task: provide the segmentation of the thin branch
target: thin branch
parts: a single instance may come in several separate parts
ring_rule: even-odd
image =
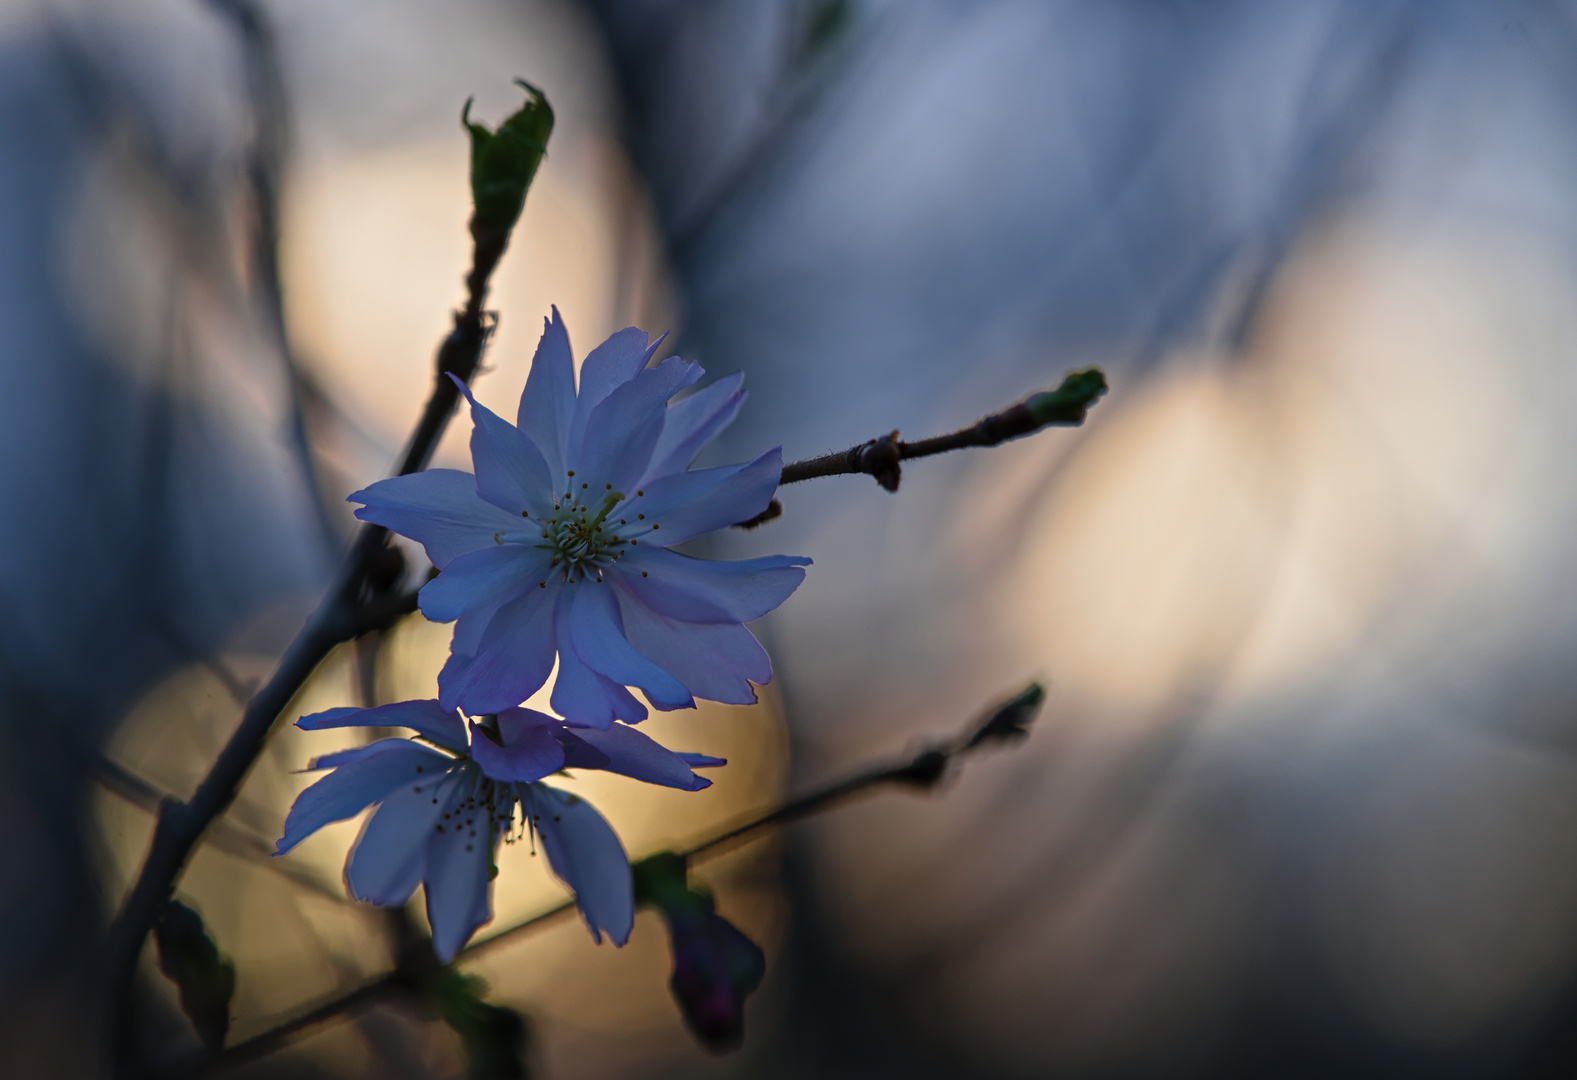
[[[798,821],[890,783],[930,791],[946,774],[950,764],[989,743],[1022,740],[1045,699],[1044,687],[1033,683],[1017,695],[993,708],[953,739],[926,748],[909,758],[877,764],[806,794],[770,812],[735,825],[678,853],[691,864],[713,858],[755,839],[768,830]],[[207,1073],[231,1068],[277,1051],[309,1030],[406,990],[420,992],[421,972],[408,971],[403,965],[340,996],[322,1002],[303,1013],[196,1063],[195,1073]],[[572,898],[461,949],[454,962],[470,961],[526,934],[563,919],[576,909]]]
[[[273,845],[224,818],[220,818],[213,823],[204,837],[204,842],[228,854],[245,859],[319,895],[344,904],[351,903],[341,890],[333,888],[293,861],[273,858]],[[93,779],[102,787],[130,804],[150,813],[157,814],[170,795],[102,753],[95,753],[89,763]]]
[[[766,509],[759,514],[747,520],[735,523],[733,527],[748,530],[756,528],[781,516],[783,510],[781,502],[774,497],[769,503]]]
[[[418,590],[414,589],[404,593],[379,595],[368,600],[358,612],[357,627],[357,636],[388,629],[406,615],[412,614],[418,610]]]
[[[908,443],[900,441],[897,430],[840,452],[789,463],[782,469],[781,486],[816,478],[848,474],[872,475],[885,490],[896,491],[901,477],[900,462],[971,447],[990,447],[1050,426],[1077,426],[1083,423],[1088,410],[1107,390],[1106,380],[1100,370],[1092,368],[1070,373],[1056,391],[1041,392],[956,432]],[[768,517],[741,523],[741,527],[752,527]]]
[[[188,803],[167,799],[160,806],[154,836],[142,870],[111,926],[106,951],[106,977],[112,1033],[121,1047],[127,1044],[125,1001],[144,943],[199,838],[231,802],[283,710],[333,648],[354,637],[365,626],[362,593],[388,541],[387,529],[370,525],[362,527],[324,598],[284,654],[271,679],[251,698],[234,733]],[[504,249],[496,239],[474,245],[466,307],[454,314],[453,327],[437,351],[434,387],[395,474],[405,475],[425,468],[457,404],[459,393],[449,374],[467,382],[476,371],[496,320],[482,309],[490,273]]]
[[[327,997],[321,1004],[296,1017],[232,1047],[227,1048],[199,1064],[191,1073],[197,1075],[234,1067],[278,1051],[289,1045],[296,1037],[326,1022],[334,1020],[399,994],[404,988],[404,979],[395,971],[373,980],[344,995]]]
[[[930,791],[946,774],[949,766],[956,760],[990,743],[1018,741],[1027,735],[1027,725],[1034,719],[1045,699],[1045,689],[1038,683],[1032,683],[1016,696],[996,706],[952,740],[925,748],[908,759],[871,766],[851,776],[806,794],[765,815],[752,819],[678,853],[690,862],[714,858],[751,839],[764,830],[793,823],[884,784],[898,784]]]
[[[290,434],[304,478],[311,491],[321,534],[330,551],[341,542],[322,491],[320,470],[312,452],[306,428],[302,372],[287,335],[279,261],[280,235],[280,190],[290,137],[289,111],[277,41],[265,13],[255,0],[206,0],[209,6],[231,21],[241,45],[253,128],[246,160],[246,178],[251,191],[251,286],[287,378],[287,388],[290,395]]]

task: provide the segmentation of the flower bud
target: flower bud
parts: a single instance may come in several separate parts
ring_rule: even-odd
[[[689,887],[684,857],[665,851],[632,866],[637,903],[658,909],[668,926],[675,968],[669,986],[691,1031],[712,1050],[735,1049],[743,1039],[744,1000],[759,987],[766,971],[763,951],[731,922],[716,913],[711,895]]]
[[[743,1039],[744,999],[758,987],[766,972],[763,951],[733,924],[715,913],[711,897],[691,890],[692,903],[664,912],[670,929],[675,968],[669,985],[692,1031],[709,1047],[720,1050],[736,1047]]]

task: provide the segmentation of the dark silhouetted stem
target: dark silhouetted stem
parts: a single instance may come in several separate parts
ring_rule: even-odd
[[[369,524],[361,528],[323,600],[287,649],[273,675],[246,705],[241,721],[190,801],[165,800],[160,807],[150,850],[139,875],[110,929],[105,961],[110,1031],[116,1048],[129,1046],[125,1004],[144,942],[194,848],[212,822],[228,808],[279,717],[316,668],[336,646],[415,607],[413,594],[394,598],[364,597],[364,587],[388,541],[387,529]],[[489,271],[497,262],[502,247],[474,251],[467,306],[454,315],[454,326],[438,348],[434,387],[395,473],[402,476],[426,468],[458,401],[459,393],[449,373],[467,382],[475,374],[494,323],[481,306],[488,281],[474,269],[483,262]]]
[[[900,441],[897,430],[840,452],[789,463],[782,469],[781,486],[816,478],[849,474],[872,475],[885,490],[897,491],[901,476],[900,462],[972,447],[990,447],[1050,426],[1077,426],[1083,423],[1089,407],[1105,393],[1108,384],[1096,368],[1070,373],[1057,390],[1039,393],[956,432],[911,442]],[[740,524],[749,528],[771,518],[763,517]]]

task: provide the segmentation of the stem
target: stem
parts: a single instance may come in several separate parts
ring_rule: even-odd
[[[342,996],[328,998],[321,1004],[296,1017],[243,1042],[225,1049],[191,1071],[195,1075],[236,1066],[273,1053],[289,1045],[297,1035],[326,1022],[376,1003],[398,992],[402,980],[392,973],[373,980]]]
[[[289,860],[272,857],[273,844],[222,818],[214,822],[205,838],[205,843],[226,853],[246,860],[320,896],[342,904],[351,903],[342,890],[331,888],[314,874]],[[103,754],[94,754],[89,763],[93,778],[100,786],[141,810],[157,815],[164,803],[173,801],[171,796]]]
[[[144,943],[194,848],[212,821],[228,808],[279,717],[316,668],[337,645],[352,639],[375,621],[368,616],[389,616],[410,603],[409,596],[381,605],[390,611],[377,610],[379,597],[364,605],[362,592],[370,570],[387,543],[387,529],[367,524],[360,529],[326,595],[288,648],[271,678],[249,701],[238,726],[188,803],[167,799],[160,806],[150,850],[139,875],[110,928],[106,952],[109,1031],[120,1049],[129,1046],[126,1002]],[[481,308],[489,274],[502,251],[502,244],[475,247],[466,308],[454,314],[454,326],[438,348],[434,386],[395,474],[404,475],[425,469],[459,400],[459,392],[449,374],[467,382],[477,369],[494,322]]]
[[[926,748],[908,759],[871,765],[849,777],[814,790],[770,812],[731,827],[678,853],[690,863],[712,858],[759,837],[769,828],[790,824],[882,786],[895,783],[929,791],[943,778],[950,763],[989,743],[1016,741],[1027,735],[1026,725],[1033,719],[1045,698],[1044,688],[1034,682],[1022,692],[988,711],[952,740]],[[234,1067],[281,1049],[299,1035],[406,988],[420,985],[411,972],[399,967],[257,1035],[200,1061],[192,1071],[206,1073]],[[576,901],[572,898],[461,949],[454,962],[474,959],[506,942],[556,922],[574,910]]]
[[[843,451],[789,463],[782,468],[780,486],[822,477],[849,474],[872,475],[885,490],[896,491],[901,477],[900,462],[971,447],[988,447],[1053,426],[1081,426],[1089,409],[1108,388],[1102,372],[1092,368],[1070,373],[1056,391],[1037,393],[962,430],[909,443],[899,440],[897,430]],[[740,525],[750,528],[777,515],[769,513]]]

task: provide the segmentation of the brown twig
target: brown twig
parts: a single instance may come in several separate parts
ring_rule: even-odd
[[[318,895],[342,903],[350,903],[343,892],[328,885],[314,874],[294,863],[273,857],[273,844],[221,817],[212,824],[204,842],[226,853],[244,859]],[[89,764],[91,775],[99,785],[128,803],[150,813],[157,814],[162,804],[172,797],[103,753],[93,754]]]
[[[285,653],[272,676],[248,702],[239,725],[188,802],[166,799],[160,804],[154,835],[143,868],[110,928],[105,958],[110,1030],[118,1047],[128,1045],[124,1005],[144,942],[194,848],[210,825],[228,807],[287,704],[334,647],[396,613],[365,604],[369,573],[377,568],[388,540],[387,529],[367,524],[359,532],[327,593]],[[453,326],[438,348],[433,389],[395,473],[402,476],[425,468],[458,402],[459,392],[449,374],[468,382],[477,369],[496,320],[481,308],[488,281],[476,269],[495,266],[502,248],[491,242],[485,250],[474,250],[466,307],[454,313]],[[399,598],[388,607],[405,609],[411,598]]]
[[[780,486],[833,475],[864,474],[873,476],[884,489],[896,492],[901,478],[900,462],[971,447],[990,447],[1037,431],[1048,426],[1077,426],[1083,423],[1089,407],[1108,389],[1103,373],[1094,368],[1070,373],[1057,390],[1039,393],[956,432],[911,442],[900,441],[898,430],[839,452],[788,463],[782,470]],[[761,523],[756,518],[740,526],[744,528]]]

